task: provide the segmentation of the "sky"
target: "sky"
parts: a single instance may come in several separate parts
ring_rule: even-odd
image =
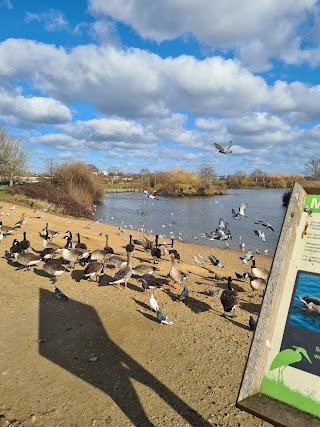
[[[133,173],[147,167],[151,172],[176,168],[197,171],[202,164],[209,164],[220,176],[242,171],[248,174],[258,168],[266,172],[305,174],[306,161],[319,157],[320,139],[320,3],[315,0],[170,0],[76,0],[0,0],[0,124],[32,147],[30,172],[43,172],[49,158],[59,162],[80,161],[94,165],[100,170],[118,169],[124,172]],[[218,152],[213,144],[227,145],[232,140],[232,153],[224,155]]]

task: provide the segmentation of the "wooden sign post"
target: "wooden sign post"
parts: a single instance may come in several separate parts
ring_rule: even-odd
[[[305,185],[295,184],[281,232],[271,270],[255,334],[252,343],[237,402],[237,407],[261,418],[277,426],[294,427],[309,427],[320,426],[320,182],[309,182]]]

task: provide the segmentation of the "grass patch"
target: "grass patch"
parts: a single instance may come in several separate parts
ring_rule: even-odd
[[[305,412],[309,413],[318,417],[320,417],[320,402],[314,398],[314,393],[310,392],[308,394],[304,394],[287,386],[286,384],[269,378],[265,376],[263,379],[261,386],[261,393],[295,407]]]

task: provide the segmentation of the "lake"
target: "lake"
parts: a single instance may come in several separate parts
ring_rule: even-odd
[[[261,253],[274,254],[286,211],[286,207],[282,206],[282,197],[286,189],[242,189],[240,190],[229,190],[229,194],[221,196],[195,197],[169,197],[157,196],[158,200],[149,199],[145,193],[128,193],[106,194],[102,202],[97,205],[94,218],[97,221],[147,233],[158,234],[169,242],[171,236],[178,240],[214,247],[226,248],[226,242],[214,240],[203,237],[203,233],[209,233],[217,228],[219,223],[219,217],[230,223],[232,238],[227,240],[230,248],[239,249],[241,242],[245,244],[244,251],[258,249]],[[232,208],[237,212],[241,203],[249,203],[246,212],[247,217],[236,221],[232,216]],[[274,229],[274,231],[253,223],[258,220],[262,220],[270,223]],[[266,242],[262,241],[253,231],[258,229],[265,232]]]

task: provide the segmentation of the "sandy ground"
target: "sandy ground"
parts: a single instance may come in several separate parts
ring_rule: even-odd
[[[223,312],[219,297],[209,297],[205,289],[226,288],[226,281],[214,281],[214,271],[226,277],[249,270],[239,259],[241,252],[215,249],[195,244],[176,242],[175,246],[182,258],[178,268],[189,275],[187,284],[190,294],[185,304],[177,301],[182,289],[176,291],[167,277],[171,261],[167,256],[158,264],[159,270],[155,275],[163,282],[163,290],[157,290],[155,294],[161,310],[175,322],[172,326],[160,325],[148,305],[149,297],[143,291],[139,280],[131,277],[127,290],[108,284],[115,272],[107,268],[99,286],[82,279],[83,267],[78,266],[58,279],[57,285],[70,298],[67,302],[55,298],[53,285],[42,269],[43,262],[28,271],[18,270],[16,264],[4,257],[14,238],[22,239],[24,229],[33,248],[40,250],[43,244],[38,232],[49,222],[49,228],[61,232],[53,241],[60,244],[66,243],[62,238],[67,230],[81,233],[81,239],[91,249],[104,248],[104,234],[109,233],[109,244],[117,253],[124,254],[130,231],[125,229],[120,235],[117,227],[39,212],[18,205],[11,211],[5,202],[0,210],[4,225],[13,226],[25,211],[28,223],[12,237],[6,237],[0,246],[1,297],[0,376],[0,426],[111,426],[116,427],[139,426],[175,427],[182,426],[233,426],[256,427],[269,425],[259,419],[237,409],[235,405],[253,333],[248,326],[249,315],[257,318],[261,304],[261,294],[252,292],[248,282],[233,281],[241,299],[241,306],[235,319],[220,317]],[[213,254],[226,264],[224,270],[207,263],[197,266],[192,257],[200,254],[206,259]],[[133,261],[134,266],[141,262],[152,262],[150,254],[136,246]],[[270,269],[272,257],[256,255],[257,265]],[[140,233],[132,231],[134,238],[140,237]]]

